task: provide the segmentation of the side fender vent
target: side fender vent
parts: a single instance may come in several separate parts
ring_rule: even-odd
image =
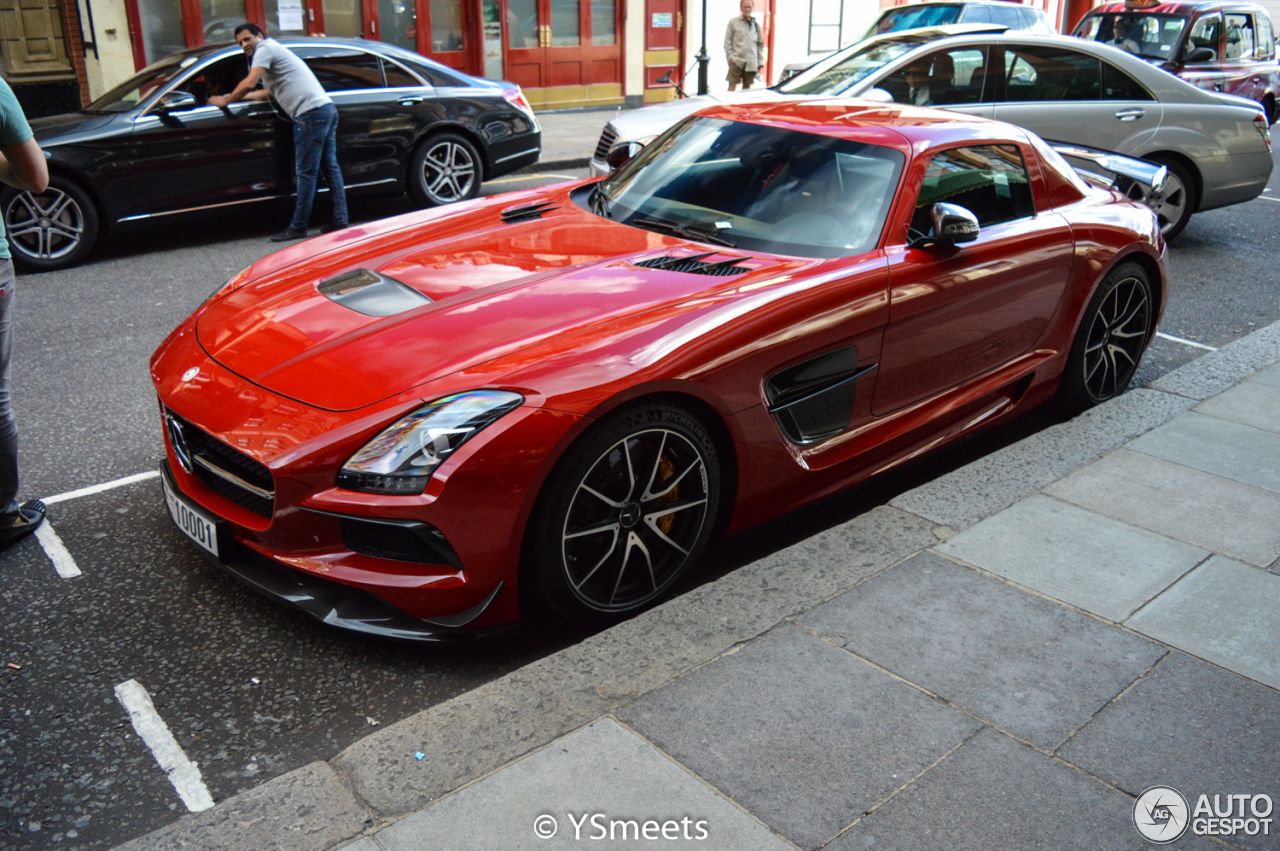
[[[735,264],[751,259],[750,257],[738,257],[712,263],[703,262],[702,258],[712,256],[715,252],[681,257],[672,256],[647,259],[633,264],[638,266],[686,273],[715,276],[729,276],[746,273],[753,270]]]
[[[547,203],[507,209],[500,212],[503,222],[509,224],[541,218],[546,213],[559,208],[559,205]]]

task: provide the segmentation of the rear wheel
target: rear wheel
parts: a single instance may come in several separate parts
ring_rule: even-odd
[[[1125,390],[1136,371],[1153,329],[1154,303],[1146,272],[1137,264],[1125,263],[1113,270],[1098,288],[1086,309],[1070,353],[1059,391],[1061,402],[1071,410],[1081,410],[1116,397]]]
[[[28,271],[50,271],[69,267],[79,263],[88,255],[97,239],[99,228],[96,206],[87,193],[71,180],[53,174],[45,191],[39,194],[8,189],[0,197],[0,207],[3,211],[5,231],[8,236],[15,266]]]
[[[466,139],[453,133],[440,133],[429,138],[419,145],[410,164],[409,192],[416,202],[425,206],[437,206],[476,197],[479,192],[483,169],[480,157],[474,146]]]
[[[564,455],[544,487],[531,519],[521,577],[522,608],[551,613],[580,625],[600,625],[615,622],[651,606],[666,596],[697,561],[710,537],[719,505],[721,478],[716,448],[705,427],[686,410],[666,404],[648,404],[624,409],[601,421]]]
[[[1169,172],[1164,186],[1159,192],[1152,193],[1148,198],[1146,204],[1157,214],[1161,233],[1167,241],[1177,236],[1185,227],[1198,206],[1198,200],[1195,181],[1188,169],[1176,160],[1151,156],[1149,161],[1166,166]]]

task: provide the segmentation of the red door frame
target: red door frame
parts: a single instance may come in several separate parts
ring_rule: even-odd
[[[187,47],[204,46],[203,19],[199,0],[180,0],[180,7],[183,20],[184,39]],[[136,72],[146,66],[145,45],[143,39],[138,0],[125,0],[125,9]],[[244,0],[247,21],[255,24],[265,30],[266,23],[263,0]]]

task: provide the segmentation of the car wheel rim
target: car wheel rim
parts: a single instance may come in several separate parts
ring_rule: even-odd
[[[1125,387],[1136,369],[1148,336],[1150,303],[1145,284],[1134,276],[1124,279],[1105,296],[1091,324],[1084,359],[1084,383],[1093,401],[1103,401],[1112,397]]]
[[[428,194],[439,203],[447,203],[463,199],[469,195],[476,177],[476,165],[470,151],[462,145],[450,140],[433,145],[426,154],[423,163],[423,184]]]
[[[570,588],[580,601],[594,610],[616,612],[640,607],[663,593],[677,578],[703,532],[707,520],[708,484],[705,460],[693,443],[676,431],[655,429],[631,435],[606,450],[594,463],[574,491],[561,534],[561,562]]]
[[[1184,184],[1171,170],[1167,175],[1165,185],[1160,192],[1152,194],[1148,199],[1147,204],[1157,214],[1161,233],[1166,233],[1182,219],[1188,204],[1187,190]]]
[[[5,228],[13,246],[27,256],[43,260],[54,260],[65,256],[80,246],[84,230],[84,212],[70,194],[51,187],[38,196],[25,191],[18,194],[11,200],[5,211]]]

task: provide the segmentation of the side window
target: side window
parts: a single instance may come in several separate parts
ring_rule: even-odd
[[[1156,100],[1145,88],[1126,73],[1107,63],[1103,63],[1104,73],[1104,89],[1103,96],[1104,100],[1129,101],[1151,101]]]
[[[1101,61],[1095,57],[1073,51],[1055,47],[1023,45],[1005,45],[1006,100],[1010,102],[1071,101],[1099,101],[1102,87]]]
[[[195,96],[198,106],[205,106],[209,96],[230,94],[248,73],[249,68],[247,59],[242,53],[221,59],[206,67],[199,73],[180,84],[178,88]]]
[[[920,106],[943,106],[969,104],[992,100],[992,92],[995,80],[987,75],[987,48],[982,46],[956,48],[934,53],[913,62],[902,70],[881,81],[880,86],[892,94],[895,102]]]
[[[384,84],[379,57],[358,50],[326,48],[305,48],[296,51],[314,73],[326,92],[335,92],[360,89],[381,88]]]
[[[936,154],[927,166],[911,224],[914,234],[931,235],[932,225],[930,210],[935,203],[946,202],[966,208],[976,216],[981,228],[1033,216],[1034,204],[1025,166],[1019,148],[1012,145],[990,145],[951,149]]]
[[[1274,40],[1271,22],[1268,16],[1264,14],[1256,14],[1255,19],[1257,42],[1256,54],[1258,59],[1269,59],[1274,57]]]
[[[1011,30],[1017,30],[1022,29],[1023,25],[1016,6],[995,6],[989,7],[992,17],[992,23],[1005,25]]]
[[[1256,53],[1256,43],[1251,16],[1244,14],[1227,14],[1225,19],[1226,25],[1225,58],[1229,60],[1254,60]]]
[[[1184,49],[1187,55],[1192,51],[1198,48],[1208,48],[1214,52],[1213,58],[1205,61],[1216,61],[1221,58],[1220,47],[1223,21],[1221,13],[1211,13],[1203,16],[1196,20]]]
[[[959,21],[963,23],[977,23],[981,24],[992,23],[990,12],[986,6],[965,6],[961,15]]]
[[[388,87],[418,87],[423,83],[408,71],[397,64],[384,59],[382,63],[385,80]]]

